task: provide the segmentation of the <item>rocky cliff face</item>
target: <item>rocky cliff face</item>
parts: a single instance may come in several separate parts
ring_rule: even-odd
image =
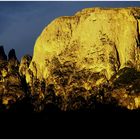
[[[33,58],[29,67],[28,72],[26,72],[26,80],[32,88],[39,86],[40,91],[32,91],[32,94],[38,93],[38,98],[40,102],[45,102],[48,94],[46,90],[49,86],[53,86],[52,90],[56,97],[62,96],[61,101],[63,105],[61,106],[62,110],[66,110],[69,108],[77,108],[81,100],[86,104],[95,94],[97,100],[104,102],[112,98],[116,100],[119,105],[132,109],[140,107],[139,92],[140,94],[138,86],[133,85],[139,85],[140,57],[140,13],[140,8],[101,9],[103,8],[89,8],[76,13],[74,16],[68,17],[67,16],[58,18],[53,21],[46,27],[38,38],[35,45],[34,50]],[[43,91],[41,84],[38,84],[43,82],[45,86]],[[134,71],[135,75],[130,76]],[[137,92],[133,91],[137,88]],[[78,103],[74,101],[78,99]],[[135,93],[137,94],[130,94]]]
[[[32,59],[33,58],[29,55],[24,55],[26,56],[23,56],[20,62],[19,71],[20,75],[22,76],[26,76],[26,74],[28,71],[29,66]]]
[[[81,70],[84,69],[89,70],[92,72],[101,72],[109,79],[120,69],[127,67],[134,67],[139,70],[139,56],[140,52],[139,35],[139,26],[140,22],[139,17],[139,9],[135,8],[118,9],[110,9],[92,8],[90,9],[85,9],[77,13],[73,16],[69,17],[61,17],[56,19],[52,22],[46,27],[38,38],[35,45],[33,59],[30,68],[38,78],[47,78],[50,74],[53,59],[58,59],[61,64],[63,64],[68,61],[75,64],[77,69]],[[34,71],[36,66],[37,72]]]

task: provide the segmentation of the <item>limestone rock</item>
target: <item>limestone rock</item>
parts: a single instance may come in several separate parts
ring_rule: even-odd
[[[112,103],[112,98],[116,100],[118,105],[127,107],[129,109],[133,109],[139,107],[139,96],[131,95],[133,96],[128,96],[133,90],[128,92],[125,90],[121,90],[122,88],[120,84],[117,88],[112,83],[116,81],[111,79],[118,79],[123,75],[119,75],[120,71],[125,68],[135,69],[136,71],[140,71],[140,8],[112,8],[108,9],[102,8],[90,8],[77,12],[74,16],[69,16],[59,17],[53,21],[46,27],[38,38],[35,44],[33,58],[30,64],[29,68],[26,73],[26,80],[32,88],[40,84],[35,84],[39,79],[39,82],[44,81],[46,86],[53,85],[53,90],[56,97],[62,96],[62,103],[61,110],[67,110],[70,106],[74,106],[71,108],[76,108],[81,105],[75,103],[74,101],[78,100],[87,103],[89,99],[93,94],[97,101],[103,101],[106,95],[110,97],[106,100],[110,100]],[[129,83],[125,83],[124,88],[125,89],[131,84]],[[42,97],[46,99],[46,93],[44,92]],[[113,85],[112,90],[109,88]],[[104,84],[107,88],[103,88]],[[40,102],[43,102],[42,99],[40,99]],[[116,94],[114,97],[114,92]]]
[[[29,55],[26,55],[22,57],[19,68],[19,72],[21,76],[25,76],[29,67],[30,63],[32,59],[33,58]]]
[[[30,70],[35,72],[32,73],[36,75],[35,66],[37,70],[37,77],[40,79],[44,78],[46,79],[50,74],[52,66],[52,62],[54,58],[57,58],[60,62],[62,64],[68,61],[72,62],[76,64],[76,68],[80,70],[85,69],[95,73],[99,72],[104,74],[108,80],[120,69],[126,67],[134,67],[139,70],[140,68],[140,56],[139,58],[140,50],[139,35],[140,31],[139,27],[140,23],[139,16],[140,18],[139,8],[128,8],[112,9],[92,8],[88,8],[90,9],[85,9],[77,13],[73,16],[69,17],[60,17],[51,22],[43,31],[37,40],[34,49],[34,53],[32,61],[30,65]]]

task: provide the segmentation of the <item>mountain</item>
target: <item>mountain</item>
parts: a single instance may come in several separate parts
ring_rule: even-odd
[[[23,93],[19,95],[28,96],[35,111],[39,112],[41,111],[45,111],[49,108],[58,109],[65,111],[76,110],[90,110],[108,108],[115,110],[119,108],[129,110],[139,109],[140,105],[140,8],[88,8],[78,12],[72,16],[66,16],[57,18],[46,27],[36,41],[34,48],[33,58],[28,55],[23,56],[19,65],[14,50],[11,50],[8,56],[8,62],[3,52],[0,57],[8,63],[12,64],[12,70],[16,67],[15,73],[19,76],[15,77],[21,80],[16,87],[23,87]],[[3,75],[2,78],[6,78]]]
[[[46,27],[38,38],[35,44],[33,57],[26,75],[26,81],[30,86],[32,95],[38,95],[38,101],[41,106],[48,99],[48,94],[61,99],[61,109],[64,110],[78,109],[82,103],[85,108],[89,102],[94,100],[103,103],[110,103],[114,102],[118,105],[130,109],[135,109],[140,107],[140,95],[139,82],[140,74],[139,76],[140,66],[140,28],[139,30],[140,22],[140,8],[89,8],[78,12],[72,16],[59,17],[53,21]],[[51,92],[46,90],[51,87]],[[45,107],[39,107],[43,109]]]
[[[92,72],[101,73],[109,80],[119,69],[126,67],[133,67],[139,70],[139,55],[140,51],[139,49],[140,45],[139,40],[139,32],[140,34],[139,26],[140,22],[139,17],[140,8],[129,8],[111,9],[93,8],[85,9],[77,13],[73,16],[69,17],[60,17],[51,22],[43,31],[37,40],[35,45],[33,58],[31,63],[30,68],[39,79],[48,77],[52,67],[53,67],[52,61],[57,59],[62,64],[68,61],[75,64],[75,67],[80,70],[86,69]],[[35,66],[37,70],[37,76],[34,68]]]

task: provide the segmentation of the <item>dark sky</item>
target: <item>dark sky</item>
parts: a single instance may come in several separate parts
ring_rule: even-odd
[[[140,6],[140,1],[119,1],[115,2],[111,1],[103,1],[105,2],[97,1],[78,1],[60,1],[30,1],[14,1],[8,2],[0,1],[0,45],[3,45],[5,49],[6,53],[12,48],[16,49],[17,57],[20,59],[23,55],[28,54],[32,54],[35,42],[35,41],[42,31],[44,27],[54,19],[57,17],[62,16],[67,16],[72,15],[76,12],[84,8],[93,7],[128,7],[133,6],[137,7]]]

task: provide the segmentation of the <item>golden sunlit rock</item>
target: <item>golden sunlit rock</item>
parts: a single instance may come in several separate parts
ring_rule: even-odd
[[[20,75],[25,76],[27,72],[29,65],[32,59],[33,58],[29,55],[26,55],[22,57],[21,60],[19,68],[19,71]]]
[[[134,85],[138,82],[134,81],[139,78],[140,62],[140,41],[139,43],[140,35],[140,19],[140,8],[112,8],[108,9],[98,8],[90,8],[88,9],[84,9],[72,16],[59,17],[53,21],[46,27],[38,38],[35,44],[33,58],[30,64],[29,68],[26,73],[26,80],[28,84],[32,87],[37,84],[37,79],[40,81],[44,81],[46,85],[54,85],[53,89],[56,96],[63,96],[63,105],[62,110],[67,110],[70,103],[70,99],[77,97],[83,98],[83,102],[87,102],[88,98],[98,92],[97,99],[103,102],[103,96],[109,96],[117,101],[119,106],[125,107],[131,110],[140,107],[139,94],[135,95],[131,95],[133,92],[138,94],[139,90],[138,86],[136,87],[137,91],[132,90],[133,87],[131,83],[127,82],[132,80]],[[113,89],[109,91],[109,86],[107,89],[102,87],[110,84]],[[80,105],[76,104],[72,104],[70,108],[76,108]],[[130,75],[133,72],[139,75],[132,78]],[[35,92],[34,88],[31,88],[33,94]],[[127,86],[129,87],[129,91],[126,90]],[[126,80],[127,75],[128,73],[128,79]],[[120,78],[124,77],[123,80]],[[132,87],[130,89],[130,84]],[[123,85],[123,88],[120,86]]]
[[[36,41],[34,48],[33,58],[26,54],[21,60],[20,65],[15,55],[15,51],[12,49],[9,54],[8,62],[2,47],[0,49],[2,53],[0,53],[0,85],[1,101],[6,107],[24,98],[25,103],[29,103],[33,106],[33,110],[39,112],[47,109],[50,107],[59,109],[64,111],[75,110],[92,110],[102,106],[104,110],[105,105],[109,105],[114,109],[118,109],[134,110],[140,108],[140,33],[140,8],[88,8],[78,12],[72,16],[59,17],[50,23],[43,31]]]
[[[85,69],[89,70],[93,72],[103,72],[107,79],[110,79],[112,75],[113,75],[120,69],[127,66],[130,67],[134,67],[139,70],[139,55],[140,51],[139,47],[139,26],[140,22],[138,18],[140,9],[138,8],[107,9],[97,8],[91,8],[89,9],[85,9],[77,13],[73,16],[69,17],[60,17],[51,22],[43,31],[37,40],[35,45],[33,59],[31,63],[30,68],[33,72],[39,79],[46,78],[50,75],[50,73],[52,66],[52,61],[54,57],[58,58],[61,64],[62,64],[68,61],[75,63],[77,68],[80,70]],[[35,72],[34,61],[37,69],[37,73]]]

